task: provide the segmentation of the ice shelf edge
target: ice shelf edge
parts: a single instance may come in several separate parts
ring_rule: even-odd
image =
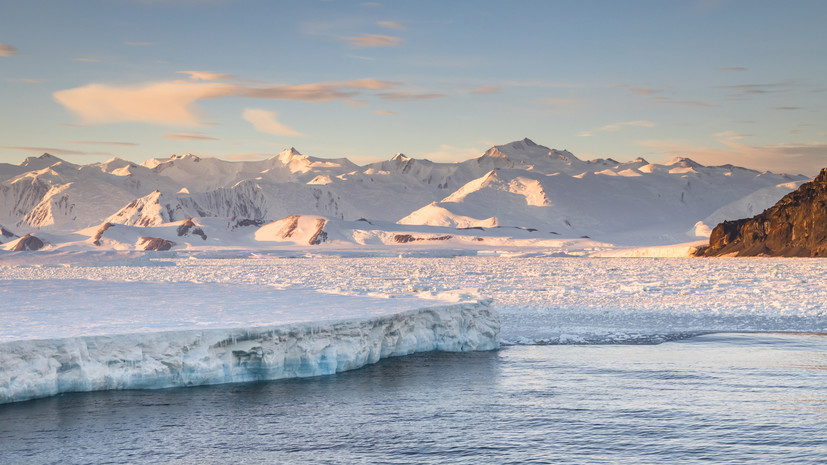
[[[327,322],[246,328],[176,331],[104,336],[89,336],[57,339],[17,341],[0,344],[0,404],[34,399],[69,392],[128,389],[153,389],[325,375],[358,368],[385,358],[429,351],[466,351],[491,350],[499,347],[500,318],[487,301],[421,308],[381,317]]]

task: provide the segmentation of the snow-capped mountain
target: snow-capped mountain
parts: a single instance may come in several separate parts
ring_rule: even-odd
[[[652,164],[641,158],[623,164],[610,158],[585,161],[564,150],[553,150],[526,139],[490,148],[479,157],[457,163],[438,163],[398,154],[386,161],[359,166],[346,159],[323,159],[306,156],[291,148],[262,161],[238,162],[189,155],[150,159],[140,165],[119,158],[88,165],[75,165],[48,154],[28,158],[18,165],[0,164],[0,223],[20,236],[30,233],[62,234],[108,223],[136,227],[155,227],[192,218],[223,218],[230,231],[233,224],[260,225],[304,215],[349,223],[361,218],[406,227],[417,225],[447,228],[517,228],[563,238],[589,237],[600,241],[634,244],[656,244],[684,242],[706,234],[722,216],[747,216],[766,207],[807,179],[803,176],[768,173],[731,166],[704,166],[684,157],[665,164]],[[307,219],[310,230],[316,231],[317,220]]]

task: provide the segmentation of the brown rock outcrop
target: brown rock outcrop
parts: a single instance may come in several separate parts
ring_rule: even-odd
[[[40,249],[44,247],[44,242],[37,237],[30,234],[27,234],[19,239],[15,244],[10,250],[13,251],[35,251]]]
[[[776,204],[755,217],[724,222],[716,226],[711,233],[709,246],[699,249],[694,255],[707,257],[722,256],[776,256],[799,257],[827,257],[827,167],[811,181],[800,186],[799,189],[785,196]]]
[[[114,226],[114,224],[108,222],[104,222],[99,228],[96,232],[92,239],[93,241],[93,245],[100,247],[102,244],[101,239],[105,231]]]
[[[153,237],[140,237],[138,242],[138,246],[143,248],[143,250],[150,251],[165,251],[169,250],[176,245],[174,242],[161,238]]]
[[[207,240],[207,236],[202,228],[196,226],[192,218],[187,218],[189,219],[184,220],[181,225],[177,229],[177,235],[180,237],[192,235],[200,236],[203,240]]]

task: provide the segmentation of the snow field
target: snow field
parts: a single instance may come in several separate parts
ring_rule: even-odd
[[[412,296],[463,301],[490,298],[502,318],[501,343],[583,343],[646,342],[662,340],[691,333],[734,331],[827,331],[827,261],[816,259],[665,259],[643,258],[487,257],[418,258],[410,257],[308,257],[298,258],[190,259],[153,259],[136,266],[53,266],[4,268],[0,281],[0,288],[7,288],[16,280],[53,280],[76,279],[145,283],[190,283],[265,286],[269,289],[310,289],[336,296],[375,296],[393,300]],[[168,296],[169,307],[196,313],[205,307],[188,307],[183,296]],[[246,322],[255,321],[255,314]]]

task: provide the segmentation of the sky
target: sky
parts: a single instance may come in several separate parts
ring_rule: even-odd
[[[232,160],[261,160],[293,146],[305,155],[328,158],[347,157],[360,164],[387,159],[398,153],[445,163],[480,156],[487,148],[527,137],[550,148],[567,149],[582,159],[609,158],[624,162],[640,156],[658,164],[683,155],[706,165],[733,164],[755,169],[814,175],[827,164],[827,1],[727,0],[440,1],[102,0],[3,1],[0,14],[0,162],[13,163],[47,152],[75,163],[101,162],[115,156],[135,161],[186,153]]]

